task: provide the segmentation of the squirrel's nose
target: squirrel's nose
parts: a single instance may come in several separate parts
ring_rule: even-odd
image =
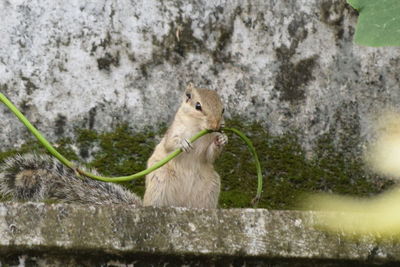
[[[220,121],[218,120],[216,121],[214,121],[210,123],[210,126],[211,130],[219,130],[221,125],[220,126]]]

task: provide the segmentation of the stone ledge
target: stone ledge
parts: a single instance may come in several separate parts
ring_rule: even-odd
[[[363,240],[349,241],[338,235],[330,235],[307,226],[315,219],[315,212],[287,211],[270,211],[261,209],[197,210],[182,208],[132,208],[128,206],[91,206],[64,204],[24,203],[0,203],[0,264],[20,263],[33,260],[48,265],[49,261],[61,265],[89,262],[88,266],[95,263],[100,264],[137,262],[158,263],[164,262],[195,263],[214,262],[232,263],[236,261],[258,263],[270,262],[279,265],[307,264],[328,265],[354,262],[361,263],[384,263],[400,261],[400,247],[394,241],[378,242],[367,236]]]

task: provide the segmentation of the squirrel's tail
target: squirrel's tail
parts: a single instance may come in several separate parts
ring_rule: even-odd
[[[118,184],[103,182],[84,177],[78,177],[73,170],[65,166],[57,160],[47,155],[26,154],[24,155],[17,155],[6,160],[0,167],[0,194],[4,196],[10,196],[13,200],[28,201],[47,201],[45,200],[73,203],[102,204],[131,204],[141,206],[141,199]]]

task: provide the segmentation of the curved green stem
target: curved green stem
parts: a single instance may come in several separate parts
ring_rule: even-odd
[[[145,176],[146,175],[166,164],[168,162],[177,156],[183,151],[180,148],[172,152],[166,157],[158,162],[154,164],[150,167],[142,171],[135,174],[129,176],[113,177],[104,177],[95,175],[84,171],[80,169],[76,169],[79,173],[90,178],[106,182],[119,182],[128,181]],[[212,130],[202,130],[194,136],[188,141],[193,142],[194,142],[201,137],[206,134],[212,132]]]
[[[115,177],[106,177],[95,175],[75,167],[75,165],[60,154],[40,133],[27,119],[1,92],[0,94],[0,99],[18,118],[32,133],[45,148],[61,162],[65,165],[73,169],[78,173],[88,177],[94,179],[106,182],[119,182],[128,181],[145,176],[146,175],[159,168],[180,154],[183,150],[178,149],[171,153],[166,157],[149,168],[135,174],[127,176]],[[232,128],[223,128],[222,131],[229,131],[234,133],[240,137],[247,145],[255,160],[256,167],[257,171],[258,181],[257,195],[253,200],[253,205],[256,206],[261,196],[262,190],[262,185],[263,181],[261,167],[256,151],[250,140],[243,133],[236,129]],[[213,132],[212,130],[202,130],[190,139],[190,142],[194,142],[201,137],[206,134]]]
[[[0,99],[18,118],[29,130],[47,150],[65,165],[71,168],[74,168],[74,164],[61,155],[40,133],[27,119],[12,103],[10,100],[1,93],[0,94]]]
[[[223,128],[223,131],[230,131],[234,133],[240,137],[247,145],[254,158],[256,166],[257,175],[258,179],[258,184],[256,197],[252,200],[253,205],[256,207],[261,197],[263,185],[263,180],[261,166],[258,156],[254,147],[250,139],[246,137],[243,133],[236,129],[232,128]]]

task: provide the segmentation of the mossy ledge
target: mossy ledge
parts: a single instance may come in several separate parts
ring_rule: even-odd
[[[304,193],[319,192],[330,192],[360,196],[368,196],[378,193],[391,185],[391,181],[386,181],[368,172],[365,167],[360,156],[339,151],[334,144],[338,142],[329,133],[318,138],[312,159],[307,158],[305,153],[300,144],[298,134],[289,133],[279,136],[273,136],[260,124],[255,122],[246,124],[239,116],[226,121],[226,125],[239,129],[245,133],[252,141],[260,158],[264,179],[264,191],[258,207],[270,209],[297,209],[298,200]],[[83,129],[76,129],[74,138],[62,138],[56,142],[58,151],[69,159],[81,162],[90,167],[96,168],[102,174],[108,176],[116,176],[129,175],[145,169],[147,160],[166,128],[164,124],[155,130],[149,128],[137,133],[126,125],[119,125],[114,131],[100,133],[93,130]],[[254,164],[251,154],[247,152],[247,147],[238,137],[230,135],[229,143],[221,157],[216,164],[216,168],[222,179],[222,188],[219,207],[224,208],[240,208],[251,207],[251,200],[255,196],[257,185],[256,173]],[[17,149],[0,152],[0,161],[14,154],[32,152],[45,153],[44,148],[34,140],[30,140]],[[142,197],[144,192],[144,179],[140,179],[127,183],[122,184]]]

